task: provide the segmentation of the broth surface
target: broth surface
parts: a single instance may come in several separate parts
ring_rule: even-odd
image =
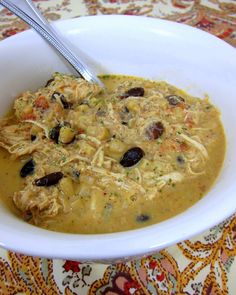
[[[214,183],[222,166],[225,153],[225,137],[218,110],[206,99],[195,98],[165,82],[156,82],[134,77],[111,75],[101,77],[106,87],[105,91],[81,79],[56,73],[46,86],[33,93],[28,91],[20,95],[15,101],[12,113],[0,121],[0,171],[1,199],[14,213],[23,217],[26,221],[49,230],[73,233],[104,233],[122,231],[141,227],[159,222],[184,211],[202,198]]]

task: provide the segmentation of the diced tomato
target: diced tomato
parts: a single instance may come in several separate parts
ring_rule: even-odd
[[[36,119],[36,115],[32,112],[33,113],[27,113],[22,115],[22,119],[25,120],[35,120]]]
[[[84,134],[86,132],[84,131],[86,130],[79,128],[77,132],[79,133],[77,134]]]
[[[180,151],[183,152],[188,150],[189,148],[188,144],[184,142],[181,142],[179,145]]]
[[[35,100],[34,105],[39,108],[46,109],[50,108],[49,107],[49,105],[45,97],[46,96],[42,96],[42,95],[40,96]]]

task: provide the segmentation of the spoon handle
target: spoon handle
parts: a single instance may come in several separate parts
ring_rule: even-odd
[[[66,59],[81,77],[90,82],[96,83],[103,87],[102,82],[98,79],[96,75],[91,72],[85,64],[81,61],[75,55],[60,38],[56,32],[30,0],[0,0],[0,4],[2,5],[20,18],[33,28],[55,48],[56,48],[61,55]]]

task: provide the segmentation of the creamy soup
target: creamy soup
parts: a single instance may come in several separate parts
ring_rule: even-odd
[[[10,115],[0,121],[0,173],[1,199],[10,209],[30,223],[50,230],[73,233],[106,233],[133,229],[157,223],[184,211],[203,197],[213,184],[217,177],[223,162],[225,151],[225,138],[219,112],[210,102],[208,98],[200,99],[189,95],[183,91],[164,82],[156,82],[134,77],[106,75],[101,78],[105,85],[105,90],[76,77],[56,73],[45,86],[34,92],[26,91],[17,97]]]

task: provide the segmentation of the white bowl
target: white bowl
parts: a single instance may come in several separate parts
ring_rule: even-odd
[[[66,234],[47,231],[30,225],[16,217],[3,206],[0,207],[0,245],[8,249],[31,255],[54,258],[62,258],[91,261],[115,261],[152,253],[174,243],[191,237],[220,222],[232,214],[236,208],[236,134],[235,130],[236,122],[236,50],[231,46],[211,35],[197,29],[184,25],[167,21],[143,17],[119,16],[92,16],[55,23],[56,27],[67,37],[74,46],[84,52],[93,62],[96,73],[113,73],[135,75],[157,80],[165,80],[195,95],[203,97],[205,93],[209,94],[212,101],[221,111],[227,139],[227,154],[223,170],[216,184],[203,199],[182,214],[161,223],[144,228],[120,233],[92,235]],[[0,42],[0,105],[1,115],[5,112],[16,95],[24,90],[37,88],[45,83],[54,71],[69,72],[70,68],[63,61],[36,33],[30,30]]]

